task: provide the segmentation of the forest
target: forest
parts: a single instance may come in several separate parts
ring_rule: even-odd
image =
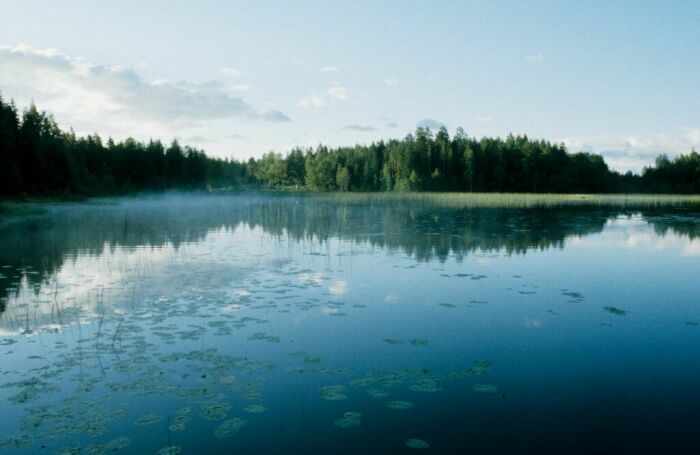
[[[114,195],[140,191],[171,189],[199,189],[272,188],[317,191],[382,191],[596,193],[700,193],[700,155],[695,151],[672,158],[662,155],[640,174],[620,173],[609,168],[601,155],[583,152],[572,153],[562,144],[510,135],[505,138],[476,138],[468,136],[460,127],[452,137],[444,127],[436,132],[421,128],[403,138],[350,147],[331,148],[321,145],[313,149],[295,148],[285,155],[274,152],[265,153],[261,158],[244,161],[208,157],[204,151],[174,141],[167,146],[157,139],[141,142],[130,138],[120,142],[109,139],[105,142],[96,134],[82,137],[60,128],[51,115],[40,111],[33,104],[21,114],[13,102],[5,102],[0,96],[0,196],[10,197]]]

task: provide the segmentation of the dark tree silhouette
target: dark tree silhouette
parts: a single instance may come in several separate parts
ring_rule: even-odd
[[[207,157],[203,151],[173,141],[167,148],[157,139],[143,143],[130,138],[116,144],[111,138],[105,145],[97,134],[78,138],[73,131],[61,131],[51,115],[39,111],[33,104],[20,115],[12,102],[7,103],[0,97],[0,196],[44,195],[48,196],[118,194],[136,191],[175,188],[235,187],[253,184],[272,187],[305,188],[312,191],[445,191],[588,193],[617,192],[678,193],[700,193],[700,156],[696,151],[670,159],[665,154],[657,158],[655,165],[645,168],[641,175],[611,171],[601,155],[589,153],[570,153],[564,145],[512,135],[505,138],[471,138],[460,127],[452,138],[444,127],[434,134],[430,129],[419,128],[401,140],[382,141],[366,146],[330,148],[320,145],[315,149],[294,149],[287,155],[271,152],[256,160],[252,158],[245,162]]]

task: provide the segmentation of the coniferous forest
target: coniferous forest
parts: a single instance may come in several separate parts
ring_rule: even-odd
[[[241,161],[208,157],[204,151],[174,142],[166,146],[158,140],[143,142],[132,139],[116,142],[111,139],[104,141],[96,134],[80,137],[73,132],[61,130],[51,115],[40,111],[33,104],[21,113],[14,104],[0,98],[0,195],[7,197],[112,195],[146,190],[263,187],[306,189],[313,191],[412,191],[499,192],[600,193],[700,193],[700,156],[696,151],[670,159],[665,154],[658,157],[654,165],[644,169],[641,175],[610,170],[601,155],[580,152],[572,153],[562,144],[510,135],[506,138],[472,138],[459,128],[452,138],[444,127],[436,132],[421,128],[403,138],[350,147],[330,148],[320,145],[315,149],[294,148],[287,155],[271,152],[256,160]]]

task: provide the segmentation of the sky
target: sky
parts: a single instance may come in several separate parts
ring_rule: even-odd
[[[64,1],[0,0],[0,93],[23,109],[32,101],[54,115],[60,126],[81,134],[98,133],[103,137],[171,140],[175,138],[215,156],[245,159],[271,151],[285,153],[295,146],[367,144],[381,139],[402,138],[418,126],[462,128],[472,137],[521,134],[567,144],[569,150],[602,153],[613,169],[639,171],[661,153],[673,156],[700,148],[700,3],[696,1],[482,1],[262,1]]]

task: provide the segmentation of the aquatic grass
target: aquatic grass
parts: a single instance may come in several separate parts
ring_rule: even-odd
[[[330,200],[335,202],[349,204],[360,204],[373,203],[399,205],[404,204],[416,206],[430,206],[456,209],[479,208],[549,208],[569,206],[574,207],[605,207],[628,208],[643,208],[677,206],[700,206],[700,195],[648,194],[577,194],[533,193],[433,193],[429,192],[391,193],[328,193],[316,194],[312,197]]]

